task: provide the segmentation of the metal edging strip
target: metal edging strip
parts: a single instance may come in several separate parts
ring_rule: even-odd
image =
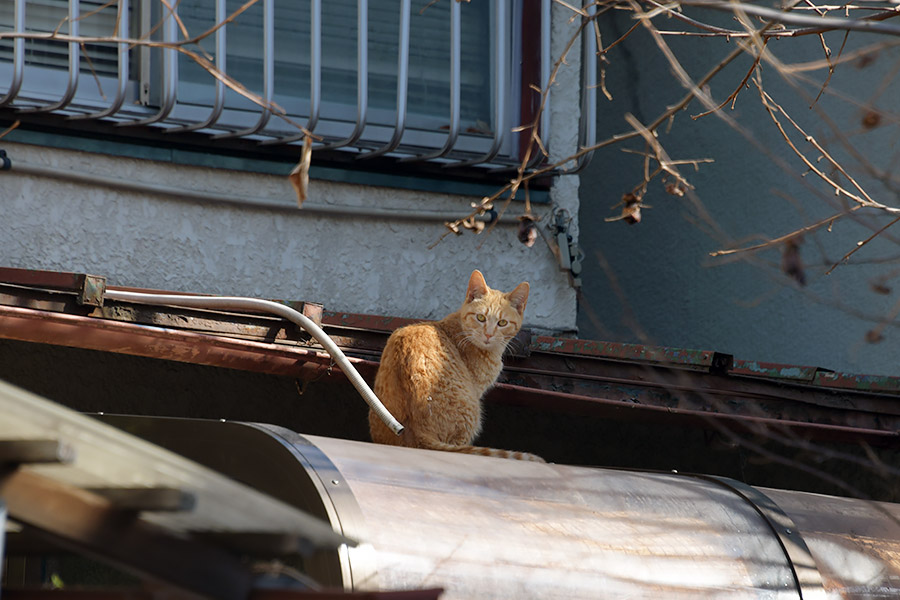
[[[798,593],[802,600],[825,600],[825,591],[822,576],[810,551],[797,526],[786,512],[773,500],[760,490],[745,483],[727,477],[710,475],[679,473],[681,475],[714,483],[729,490],[752,506],[771,528],[784,552],[796,584]]]
[[[279,426],[257,423],[243,423],[248,426],[263,431],[285,446],[304,468],[319,493],[333,526],[340,534],[359,542],[355,548],[341,547],[338,555],[345,590],[352,591],[372,588],[378,577],[374,549],[364,540],[368,539],[366,523],[359,505],[342,473],[319,447],[302,435]]]

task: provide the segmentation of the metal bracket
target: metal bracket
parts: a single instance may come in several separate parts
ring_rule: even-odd
[[[79,276],[80,281],[80,290],[77,300],[79,304],[91,306],[102,307],[104,295],[106,291],[106,277],[85,274]]]
[[[571,285],[576,288],[581,288],[581,281],[580,277],[584,255],[577,243],[569,233],[569,221],[566,217],[567,211],[557,209],[554,214],[554,221],[547,226],[553,235],[556,248],[554,250],[560,265],[560,270],[569,272]]]

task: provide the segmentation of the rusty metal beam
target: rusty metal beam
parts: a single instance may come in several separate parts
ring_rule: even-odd
[[[16,307],[0,306],[0,338],[121,353],[125,354],[288,376],[305,380],[315,380],[327,376],[343,377],[339,369],[331,369],[331,358],[322,351],[197,333],[160,327],[151,327],[74,315],[48,312]],[[350,358],[352,362],[366,368],[365,361]]]
[[[176,537],[153,525],[139,519],[133,514],[117,510],[111,502],[95,494],[63,484],[29,471],[17,470],[0,477],[0,494],[7,504],[10,516],[17,521],[41,531],[54,538],[59,545],[92,555],[139,576],[152,578],[189,592],[227,600],[244,600],[252,589],[253,575],[236,557],[220,549],[191,539]]]
[[[780,432],[807,439],[855,443],[863,441],[880,446],[896,447],[900,442],[900,430],[872,429],[736,414],[624,402],[603,398],[507,384],[498,384],[488,395],[492,401],[513,405],[551,408],[558,411],[597,416],[626,421],[659,422],[678,422],[687,425],[718,429],[725,427],[732,430],[737,426],[741,431],[750,433]]]

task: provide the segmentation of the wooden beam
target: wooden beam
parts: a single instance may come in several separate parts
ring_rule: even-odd
[[[72,463],[75,458],[75,451],[73,447],[58,440],[50,439],[26,439],[22,440],[0,440],[0,464],[58,463]]]
[[[117,510],[127,510],[141,512],[185,512],[190,511],[196,506],[196,497],[191,493],[180,489],[164,487],[132,488],[123,488],[106,487],[102,488],[87,488],[88,491],[107,499]]]
[[[120,511],[108,500],[90,492],[64,484],[27,470],[19,468],[0,480],[0,494],[5,500],[11,517],[52,537],[62,546],[94,556],[142,577],[157,580],[182,590],[225,600],[245,600],[251,590],[254,576],[236,557],[219,548],[193,539],[174,536],[159,527],[138,518],[136,514]]]

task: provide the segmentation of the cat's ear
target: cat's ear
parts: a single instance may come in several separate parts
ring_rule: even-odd
[[[476,269],[471,275],[469,280],[466,297],[466,302],[470,302],[485,295],[489,289],[481,272]]]
[[[518,311],[520,315],[524,314],[525,307],[527,303],[530,287],[528,282],[521,282],[513,291],[508,293],[507,297],[512,306]]]

